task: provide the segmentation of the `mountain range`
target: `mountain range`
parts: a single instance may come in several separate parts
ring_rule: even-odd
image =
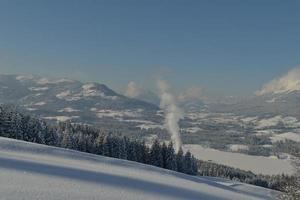
[[[87,83],[83,83],[79,81],[62,78],[63,79],[51,79],[43,77],[35,76],[5,75],[0,75],[0,101],[1,103],[18,105],[21,108],[30,113],[51,121],[65,121],[70,120],[73,122],[91,124],[100,124],[105,120],[114,119],[120,120],[138,119],[140,120],[152,118],[156,121],[158,116],[155,116],[159,110],[159,107],[153,104],[133,98],[129,98],[123,95],[117,93],[105,85],[103,84],[93,82]]]

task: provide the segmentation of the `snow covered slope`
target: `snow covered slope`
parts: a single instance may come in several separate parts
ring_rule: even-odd
[[[132,162],[109,158],[68,150],[29,143],[12,139],[0,138],[0,199],[12,200],[10,199],[40,200],[47,199],[56,200],[73,199],[134,200],[175,199],[216,200],[242,200],[273,199],[276,192],[262,188],[215,178],[201,177],[194,177]]]

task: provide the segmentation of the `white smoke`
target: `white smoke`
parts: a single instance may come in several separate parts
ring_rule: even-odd
[[[159,92],[161,100],[160,105],[161,109],[163,109],[165,113],[165,126],[168,131],[171,135],[171,139],[175,145],[175,150],[177,151],[181,148],[182,143],[180,135],[180,131],[178,123],[181,118],[182,118],[183,114],[181,110],[177,107],[176,102],[176,98],[169,92],[169,88],[168,84],[164,81],[162,80],[158,80],[157,85]]]
[[[271,93],[275,93],[275,94],[294,91],[299,91],[300,89],[300,68],[296,68],[291,70],[288,73],[278,78],[274,79],[268,83],[263,86],[261,90],[256,92],[257,95],[262,95]]]
[[[141,94],[142,90],[142,89],[139,85],[132,81],[130,81],[127,86],[125,93],[125,96],[132,98],[136,98],[137,97]]]

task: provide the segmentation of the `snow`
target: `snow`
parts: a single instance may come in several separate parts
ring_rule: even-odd
[[[37,93],[33,96],[37,97],[43,95],[42,93]]]
[[[275,126],[282,120],[282,117],[280,116],[276,116],[271,118],[265,119],[261,119],[258,123],[257,127],[258,129],[263,128]]]
[[[57,94],[56,97],[59,99],[67,101],[78,101],[82,99],[82,98],[81,94],[75,94],[73,97],[71,91],[69,90],[65,90],[67,91],[63,91]]]
[[[127,119],[119,118],[127,115],[115,115],[114,117],[118,117],[116,119],[121,122],[134,123],[140,124],[134,127],[136,127],[141,129],[142,130],[157,129],[155,128],[161,129],[165,129],[164,125],[158,124],[148,120],[132,119]],[[128,115],[126,116],[133,117],[137,117],[138,113],[143,111],[141,110],[139,108],[135,114],[130,116]]]
[[[244,117],[246,118],[241,118],[240,120],[245,123],[250,123],[257,120],[257,117]]]
[[[29,90],[34,91],[45,91],[49,89],[49,87],[30,87]]]
[[[216,113],[198,112],[191,112],[187,114],[187,119],[188,117],[191,121],[190,124],[195,125],[199,125],[203,123],[207,123],[212,124],[210,123],[227,124],[238,124],[240,119],[240,116],[237,116],[232,113]]]
[[[1,199],[16,199],[31,200],[35,199],[44,200],[62,200],[79,199],[92,200],[96,199],[125,200],[151,200],[155,199],[166,200],[177,200],[184,199],[197,200],[201,199],[210,200],[239,200],[243,199],[252,200],[271,200],[278,193],[274,191],[258,187],[222,179],[203,177],[194,177],[142,164],[83,153],[58,148],[18,141],[12,139],[0,138],[0,187]]]
[[[158,110],[156,113],[157,116],[163,117],[164,115],[164,111],[162,110]]]
[[[76,94],[72,94],[70,90],[63,91],[57,94],[56,96],[58,99],[62,99],[68,101],[77,101],[82,99],[85,97],[101,97],[105,99],[114,100],[115,100],[119,97],[115,96],[109,96],[105,95],[105,93],[96,88],[96,85],[92,83],[88,84],[86,84],[82,86],[82,91]]]
[[[60,99],[64,99],[71,94],[70,90],[66,90],[68,91],[64,91],[56,95],[57,98]]]
[[[89,109],[94,112],[96,112],[97,117],[99,118],[112,117],[110,118],[123,117],[137,117],[139,116],[139,112],[138,111],[126,110],[119,110],[121,111],[116,110],[112,110],[106,109],[100,110],[93,108]]]
[[[203,130],[204,129],[202,129],[198,127],[190,127],[186,129],[187,132],[192,133],[196,133]]]
[[[190,112],[192,113],[188,113],[188,117],[193,120],[200,119],[204,119],[208,117],[210,115],[208,113],[194,112]]]
[[[26,107],[26,110],[31,111],[36,111],[38,109],[36,108],[32,108],[28,107],[27,109]]]
[[[42,106],[46,104],[46,102],[40,101],[42,102],[38,102],[33,105],[37,106]]]
[[[124,122],[134,123],[149,124],[156,124],[154,122],[146,120],[134,119],[119,119],[119,121]]]
[[[64,108],[58,111],[59,112],[78,112],[81,110],[74,109],[70,107],[65,107],[67,108]]]
[[[97,86],[93,83],[90,83],[83,85],[82,88],[87,91],[92,89],[96,87]]]
[[[271,99],[266,101],[266,103],[275,103],[277,99],[277,97],[276,99],[275,97]]]
[[[34,79],[34,76],[30,75],[29,76],[19,75],[21,76],[17,76],[16,79],[17,80],[22,82],[25,81]]]
[[[247,145],[235,144],[231,144],[230,146],[229,144],[229,149],[232,151],[247,150],[249,150],[249,147]]]
[[[56,84],[68,82],[75,82],[72,80],[64,78],[60,79],[53,79],[43,78],[39,78],[41,79],[37,80],[37,84],[43,85],[52,84]]]
[[[79,116],[56,116],[52,117],[43,117],[44,119],[49,120],[54,120],[63,122],[68,121],[70,120],[79,118]]]
[[[98,110],[98,109],[94,107],[90,109],[90,111],[95,112],[99,111]]]
[[[277,132],[279,130],[275,129],[268,129],[264,130],[260,130],[256,131],[256,134],[254,135],[260,136],[273,134]]]
[[[273,142],[284,141],[287,139],[287,140],[291,140],[296,142],[300,142],[300,133],[287,132],[288,133],[285,133],[274,135],[271,137],[271,141]]]
[[[289,116],[287,117],[283,117],[280,115],[279,115],[269,118],[262,119],[257,122],[257,126],[256,127],[257,129],[261,129],[269,127],[273,127],[276,126],[281,123],[286,127],[295,128],[299,127],[300,125],[299,120],[298,122],[297,118]]]
[[[262,147],[267,148],[272,148],[273,146],[274,145],[266,144],[264,145],[262,145]]]
[[[205,148],[200,145],[184,145],[184,149],[190,151],[196,158],[207,161],[210,160],[216,163],[225,165],[244,170],[249,170],[255,173],[259,174],[272,175],[285,173],[286,174],[293,174],[295,169],[292,165],[289,160],[285,160],[273,159],[268,157],[247,155],[239,153],[225,152],[209,148]]]
[[[95,87],[97,86],[93,83],[89,83],[84,85],[83,84],[82,89],[83,89],[81,93],[80,93],[75,96],[91,97],[97,97],[97,96],[108,99],[113,100],[115,100],[119,97],[115,96],[110,96],[104,95],[106,94]]]
[[[166,128],[162,125],[154,124],[142,124],[135,127],[139,128],[143,130],[156,129],[164,129]]]

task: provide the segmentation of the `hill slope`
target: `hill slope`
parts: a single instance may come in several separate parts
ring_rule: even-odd
[[[17,105],[31,113],[40,116],[45,119],[55,121],[64,121],[69,120],[82,123],[98,124],[104,121],[116,119],[114,120],[119,121],[126,119],[143,119],[153,115],[157,118],[156,113],[158,107],[152,104],[132,98],[128,98],[117,93],[103,84],[93,82],[87,83],[83,83],[79,81],[66,79],[53,79],[36,76],[0,75],[0,103],[11,103]]]
[[[0,188],[1,198],[8,199],[61,199],[121,199],[125,200],[144,199],[188,199],[223,200],[228,199],[232,200],[249,199],[275,199],[270,196],[275,195],[274,191],[244,184],[231,182],[226,180],[203,177],[194,177],[132,162],[98,156],[79,152],[30,143],[4,138],[0,138]]]

